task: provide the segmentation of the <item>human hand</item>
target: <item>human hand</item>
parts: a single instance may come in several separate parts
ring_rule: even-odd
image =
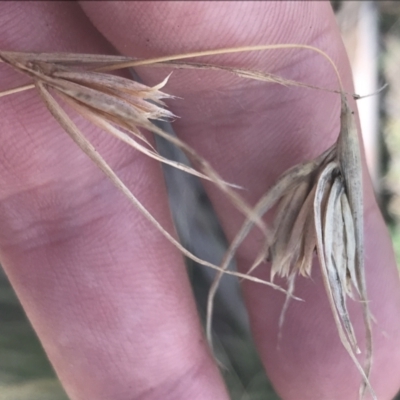
[[[0,260],[71,399],[226,399],[226,390],[204,340],[181,255],[131,205],[71,141],[48,112],[34,91],[0,99],[2,146],[0,156]],[[352,92],[351,73],[329,3],[254,2],[230,3],[85,2],[80,4],[49,2],[5,2],[0,5],[1,46],[2,50],[112,54],[116,51],[126,55],[143,57],[252,44],[283,43],[311,44],[327,52],[336,61],[348,92]],[[165,91],[182,98],[169,103],[174,113],[182,118],[173,125],[179,136],[202,154],[226,180],[245,187],[246,200],[254,204],[288,167],[319,154],[336,140],[339,127],[339,96],[321,91],[262,84],[211,71],[180,71],[173,74]],[[270,380],[283,399],[356,399],[361,378],[339,340],[316,264],[312,280],[298,279],[296,294],[306,302],[292,302],[287,313],[280,350],[277,350],[278,320],[284,299],[282,294],[257,284],[245,283],[243,289],[256,342]],[[400,367],[399,330],[400,293],[398,276],[388,235],[377,207],[369,180],[365,178],[366,271],[371,309],[378,322],[374,326],[374,363],[371,382],[380,399],[391,399],[400,386],[400,378],[393,373]],[[138,197],[169,231],[173,230],[160,166],[102,133],[78,117],[75,121]],[[276,73],[290,79],[307,82],[323,87],[338,88],[335,76],[323,58],[297,49],[214,57],[211,62]],[[230,240],[244,219],[215,188],[207,184],[208,193]],[[27,80],[1,64],[0,86],[5,89],[23,84]],[[259,243],[247,241],[238,258],[238,268],[243,272],[250,266]],[[348,302],[358,338],[363,349],[363,323],[359,304]],[[159,83],[166,75],[162,70],[140,68],[140,75],[148,84]],[[268,280],[268,269],[262,265],[256,273]]]

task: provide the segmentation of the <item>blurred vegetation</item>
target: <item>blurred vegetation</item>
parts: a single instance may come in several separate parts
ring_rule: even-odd
[[[382,49],[381,72],[384,81],[388,83],[388,90],[385,91],[381,108],[382,137],[387,149],[386,158],[386,167],[382,178],[384,183],[383,188],[383,194],[386,198],[385,214],[392,238],[398,266],[400,266],[400,3],[396,1],[379,1],[381,42]]]
[[[17,298],[3,272],[0,269],[0,400],[64,400],[68,399],[55,376],[53,371],[36,336],[27,319]]]

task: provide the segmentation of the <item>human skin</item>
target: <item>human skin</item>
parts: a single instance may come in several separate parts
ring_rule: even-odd
[[[33,90],[0,99],[0,260],[71,400],[228,399],[228,395],[203,336],[182,257],[149,222],[142,217],[62,131]],[[207,49],[259,44],[292,43],[313,45],[327,52],[337,64],[347,92],[353,92],[349,64],[329,3],[321,2],[162,2],[26,2],[0,2],[0,46],[1,50],[114,54],[147,57]],[[175,71],[164,91],[181,97],[167,104],[180,119],[173,124],[178,135],[202,154],[225,179],[247,188],[241,194],[254,204],[288,167],[318,155],[338,138],[340,97],[332,93],[248,81],[217,72]],[[292,302],[287,313],[279,351],[277,347],[278,319],[285,296],[269,288],[251,283],[242,284],[257,347],[268,375],[280,396],[286,400],[356,399],[361,376],[340,343],[316,263],[311,281],[299,277],[295,292],[305,302]],[[390,240],[374,198],[367,172],[364,173],[366,269],[370,306],[376,320],[374,327],[374,363],[371,381],[379,399],[392,399],[400,386],[400,338],[400,286]],[[76,122],[141,201],[169,231],[173,231],[160,165],[100,132],[77,116]],[[301,50],[281,50],[207,58],[208,62],[270,72],[322,87],[339,88],[331,66],[321,56]],[[209,184],[207,190],[228,238],[232,239],[244,218]],[[247,241],[238,255],[238,267],[243,273],[251,264],[260,240]],[[27,79],[0,64],[0,90],[27,83]],[[361,348],[365,345],[362,315],[358,302],[348,302]],[[162,80],[169,71],[139,68],[142,79],[152,85]],[[268,265],[261,265],[257,275],[268,279]]]

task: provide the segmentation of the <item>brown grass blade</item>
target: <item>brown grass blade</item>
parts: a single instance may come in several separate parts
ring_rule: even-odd
[[[341,198],[344,192],[344,185],[341,177],[340,176],[335,179],[340,181],[341,188],[340,195],[335,199],[334,206],[334,215],[333,238],[333,247],[332,245],[333,256],[339,276],[344,295],[352,298],[351,284],[349,287],[349,277],[350,277],[348,269],[346,246],[344,233],[344,212],[342,206]]]
[[[319,178],[314,203],[314,209],[315,227],[317,239],[317,247],[323,281],[330,305],[341,342],[351,358],[353,362],[363,378],[366,386],[370,391],[373,399],[377,400],[376,395],[369,381],[368,375],[365,372],[355,355],[352,347],[343,328],[342,323],[337,311],[327,272],[327,268],[325,256],[322,222],[322,213],[321,206],[323,202],[323,199],[326,194],[326,189],[331,177],[332,172],[339,167],[337,162],[332,162],[327,165]]]
[[[55,64],[72,67],[88,68],[109,66],[121,63],[131,62],[137,60],[135,58],[117,55],[104,55],[92,54],[70,53],[63,53],[23,52],[1,51],[0,56],[8,57],[14,59],[18,58],[26,61],[35,60],[39,62]]]
[[[343,256],[334,253],[334,244],[335,240],[334,236],[336,232],[335,226],[339,225],[339,220],[342,219],[342,215],[337,215],[335,205],[339,202],[343,189],[343,184],[340,178],[336,177],[331,187],[326,207],[323,225],[323,231],[324,251],[327,275],[334,302],[345,330],[350,342],[356,353],[360,353],[346,304],[346,296],[343,288],[345,284],[345,273],[344,276],[344,281],[342,281],[343,272],[339,269],[338,259]],[[329,186],[332,176],[333,170],[331,176],[327,176],[326,182]]]
[[[274,83],[285,86],[292,86],[301,87],[335,93],[340,93],[340,90],[334,90],[313,85],[284,78],[275,74],[267,73],[260,71],[247,70],[241,68],[227,67],[204,63],[200,63],[177,61],[169,61],[165,62],[161,62],[149,66],[154,67],[170,67],[176,69],[186,69],[205,70],[224,71],[245,79],[257,80],[258,81],[270,83]]]
[[[0,97],[4,97],[9,95],[36,88],[34,84],[28,84],[26,85],[25,85],[14,88],[0,92]]]
[[[363,215],[362,180],[362,170],[360,150],[353,112],[349,108],[346,98],[342,94],[341,129],[341,133],[338,142],[338,155],[341,171],[345,179],[345,186],[350,208],[354,223],[356,250],[356,270],[358,283],[362,293],[362,297],[366,298],[366,288],[363,262],[364,258]]]
[[[366,364],[365,369],[368,377],[372,366],[372,328],[371,315],[367,299],[367,293],[364,264],[364,248],[363,205],[362,170],[360,148],[354,114],[351,110],[344,94],[341,95],[341,131],[338,143],[338,155],[342,173],[345,179],[345,187],[354,224],[356,255],[356,261],[355,270],[359,289],[361,295],[366,333]],[[365,385],[362,389],[362,396],[365,390]]]
[[[278,212],[277,222],[274,235],[273,241],[270,252],[272,260],[271,275],[271,282],[277,272],[283,277],[288,277],[292,263],[297,261],[298,251],[288,252],[287,248],[294,225],[307,196],[310,188],[310,183],[308,180],[304,180],[291,192],[285,196],[284,201],[289,196],[289,202],[282,207]]]
[[[291,273],[288,278],[288,286],[287,293],[284,304],[281,311],[278,324],[278,342],[277,346],[279,350],[280,345],[282,338],[282,331],[286,313],[292,296],[293,296],[295,285],[296,273]]]
[[[298,260],[294,268],[294,270],[304,276],[308,276],[311,271],[311,266],[312,257],[316,244],[314,222],[312,209],[316,189],[315,185],[308,194],[306,199],[303,204],[293,226],[289,241],[287,245],[286,252],[290,254],[298,253]]]
[[[346,194],[342,192],[341,199],[341,203],[343,212],[344,232],[346,247],[346,251],[347,269],[349,272],[352,284],[357,291],[360,296],[361,296],[356,273],[355,269],[356,267],[355,256],[356,252],[355,235],[353,219],[352,217],[350,208]]]

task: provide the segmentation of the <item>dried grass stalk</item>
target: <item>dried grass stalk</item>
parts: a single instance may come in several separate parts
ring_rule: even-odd
[[[368,306],[364,271],[362,177],[359,145],[353,114],[349,108],[335,63],[323,51],[308,45],[287,44],[283,45],[266,45],[214,50],[141,60],[118,56],[0,52],[0,60],[32,78],[34,83],[0,93],[0,97],[36,87],[49,110],[68,134],[139,210],[186,256],[199,263],[215,269],[218,273],[209,293],[207,321],[207,336],[211,344],[211,319],[214,296],[223,275],[228,274],[268,285],[287,294],[279,324],[283,325],[285,312],[293,295],[296,274],[311,276],[313,253],[317,250],[324,284],[340,338],[363,378],[360,394],[368,387],[374,399],[377,399],[369,382],[372,357],[371,317]],[[151,119],[170,119],[176,117],[165,108],[162,99],[173,97],[161,91],[167,80],[152,88],[114,75],[107,75],[106,72],[134,66],[169,66],[173,68],[206,69],[227,71],[244,78],[297,86],[317,88],[311,85],[292,81],[266,73],[181,60],[211,55],[294,48],[316,52],[326,58],[336,72],[341,90],[332,92],[341,93],[341,128],[337,143],[314,160],[300,164],[288,170],[254,207],[250,207],[236,191],[217,174],[210,165],[191,148],[178,139],[170,136],[151,123]],[[247,218],[229,248],[220,267],[195,257],[170,235],[133,195],[83,135],[54,98],[52,92],[97,126],[152,158],[213,182]],[[255,224],[265,235],[265,243],[247,274],[241,274],[227,269],[238,248]],[[355,354],[360,352],[346,305],[347,296],[354,297],[353,287],[363,306],[367,340],[366,365],[362,368]],[[140,132],[140,128],[144,128],[172,142],[184,151],[198,168],[194,169],[161,157]],[[255,278],[249,274],[266,258],[272,259],[271,282],[276,275],[288,278],[288,291],[272,283]],[[277,204],[278,212],[271,232],[265,226],[262,216]]]

